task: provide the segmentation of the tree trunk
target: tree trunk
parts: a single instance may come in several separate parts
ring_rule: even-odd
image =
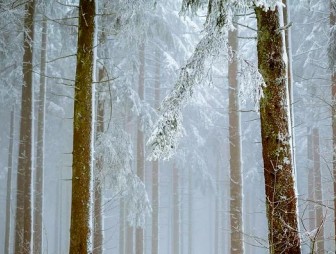
[[[178,169],[174,162],[173,169],[173,178],[172,176],[173,184],[173,232],[172,230],[173,236],[172,238],[173,240],[172,244],[173,254],[179,254],[180,240],[180,219],[179,198],[179,174]]]
[[[41,61],[40,88],[39,96],[38,113],[37,145],[36,162],[35,184],[34,217],[34,240],[33,247],[34,253],[42,253],[43,243],[42,223],[43,213],[43,181],[44,159],[44,136],[45,114],[45,105],[46,83],[45,75],[46,73],[47,33],[47,21],[44,16],[42,23]]]
[[[103,184],[97,176],[94,179],[94,224],[93,247],[94,245],[93,252],[95,254],[101,254],[103,250],[103,237],[102,216],[103,216],[102,211],[102,189],[103,191],[102,184]],[[97,99],[97,113],[96,120],[97,118],[96,135],[104,133],[104,100],[100,94],[98,94]],[[95,170],[98,176],[103,167],[102,162],[102,158],[98,157],[96,162],[96,166]],[[101,81],[105,78],[104,71],[101,67],[98,74],[98,80]]]
[[[229,86],[229,133],[230,155],[230,220],[231,242],[231,253],[235,253],[244,254],[244,247],[242,227],[242,180],[241,157],[240,127],[239,105],[238,98],[238,88],[237,73],[238,69],[236,57],[236,53],[238,49],[238,29],[229,32],[229,44],[233,52],[233,57],[229,64],[228,70]]]
[[[138,117],[137,130],[137,174],[141,181],[144,182],[145,177],[145,173],[144,169],[145,165],[144,150],[144,135],[141,124],[141,116]],[[139,52],[140,65],[139,76],[139,82],[138,91],[139,97],[143,102],[144,98],[144,75],[145,69],[144,71],[145,65],[145,46],[144,42],[143,42],[140,47]],[[136,228],[136,254],[143,254],[144,252],[144,229],[142,228]]]
[[[320,160],[319,137],[319,132],[317,128],[313,128],[313,150],[314,172],[314,181],[315,185],[314,187],[315,193],[314,193],[316,205],[315,204],[316,209],[315,222],[316,220],[315,226],[318,227],[317,235],[316,239],[317,243],[316,242],[317,250],[317,254],[321,254],[325,253],[324,250],[324,229],[323,222],[324,224],[322,201],[323,203],[322,192],[321,172],[320,165]]]
[[[315,207],[314,209],[315,204],[313,203],[315,199],[314,192],[315,186],[314,181],[313,160],[313,156],[312,135],[308,129],[307,147],[308,151],[308,211],[309,231],[313,231],[315,228]]]
[[[159,252],[159,196],[159,161],[157,160],[152,162],[152,210],[153,208],[152,215],[152,254],[158,254]],[[155,58],[156,62],[155,81],[155,91],[154,106],[158,110],[160,102],[160,84],[161,68],[159,51],[157,48]]]
[[[71,215],[70,238],[70,253],[75,254],[82,253],[80,254],[91,253],[92,237],[92,209],[91,205],[93,193],[93,177],[92,173],[93,161],[91,148],[93,140],[92,114],[93,112],[92,108],[93,88],[94,44],[95,22],[95,1],[80,0],[79,5],[79,19],[76,74],[75,85],[74,118],[73,157],[72,176],[72,196]]]
[[[189,169],[189,173],[188,180],[189,178],[188,193],[188,234],[188,254],[193,254],[193,181],[192,170],[190,166]]]
[[[11,203],[12,181],[12,176],[13,158],[13,154],[14,132],[14,116],[15,112],[14,105],[11,111],[10,124],[9,146],[8,155],[7,180],[7,184],[6,203],[6,215],[5,219],[6,225],[5,230],[5,246],[4,253],[11,253],[10,250],[10,245],[11,223]]]
[[[261,8],[255,8],[257,18],[258,34],[258,41],[257,45],[258,53],[258,68],[264,79],[266,85],[263,89],[263,96],[260,101],[261,134],[262,138],[262,150],[264,165],[265,188],[267,212],[269,231],[269,243],[270,253],[274,253],[293,254],[300,253],[300,242],[297,218],[297,201],[295,189],[293,165],[292,164],[291,144],[289,110],[289,103],[287,81],[287,68],[283,58],[284,51],[283,37],[280,31],[279,12],[278,7],[273,11],[270,10],[266,12]]]
[[[335,246],[336,249],[336,74],[334,68],[332,71],[331,80],[331,84],[332,102],[333,100],[332,107],[332,122],[333,144],[333,178],[334,184],[333,182],[334,194],[334,218]],[[330,0],[330,27],[332,27],[336,25],[336,4],[335,0]]]
[[[33,76],[32,72],[33,66],[33,52],[34,30],[34,23],[35,1],[31,0],[25,4],[24,33],[24,38],[23,47],[24,51],[23,60],[23,81],[22,90],[21,113],[20,133],[19,144],[19,153],[17,177],[17,201],[16,214],[15,237],[15,253],[30,253],[31,249],[31,244],[32,230],[31,225],[32,221],[31,208],[32,163],[32,131],[33,119],[32,115],[33,111]]]
[[[221,224],[220,211],[221,207],[220,202],[222,197],[221,192],[221,184],[220,164],[220,160],[218,156],[217,160],[216,171],[216,189],[217,191],[215,201],[215,228],[214,247],[214,254],[218,254],[220,253],[220,249],[221,243],[220,245],[221,236],[220,238],[221,232]]]

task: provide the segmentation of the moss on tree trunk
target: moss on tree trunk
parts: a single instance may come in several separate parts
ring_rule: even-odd
[[[73,138],[73,155],[72,178],[72,194],[71,215],[70,238],[70,253],[76,254],[80,253],[83,254],[88,253],[92,243],[90,223],[91,219],[91,204],[90,204],[92,192],[91,187],[92,182],[91,163],[91,145],[92,123],[92,93],[93,59],[94,33],[95,1],[81,0],[79,4],[79,21],[78,36],[77,59],[75,90]]]
[[[297,203],[294,183],[289,126],[290,121],[289,117],[287,81],[286,65],[283,59],[284,49],[282,35],[280,31],[279,14],[277,9],[265,12],[262,8],[255,8],[257,18],[258,34],[258,68],[265,81],[266,85],[263,89],[264,95],[260,102],[261,131],[262,139],[262,150],[264,165],[264,169],[266,200],[269,231],[269,243],[270,253],[274,253],[291,254],[300,253],[300,241],[298,229],[297,214]]]

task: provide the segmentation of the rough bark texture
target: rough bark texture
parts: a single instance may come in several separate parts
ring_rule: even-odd
[[[324,224],[323,213],[323,209],[322,204],[321,206],[323,200],[322,195],[322,186],[321,175],[320,160],[319,137],[319,132],[317,128],[314,128],[312,133],[313,137],[313,149],[314,171],[314,177],[315,189],[314,187],[315,192],[314,194],[316,205],[315,204],[316,210],[315,219],[316,223],[315,224],[317,228],[318,226],[317,236],[316,238],[317,254],[321,254],[325,253],[324,250],[324,227],[323,222]]]
[[[153,208],[152,215],[152,254],[159,254],[159,226],[158,228],[159,222],[159,161],[157,160],[152,162],[152,210]],[[154,105],[157,110],[160,104],[160,84],[161,68],[159,51],[157,48],[155,58],[156,62],[155,81],[155,92]]]
[[[173,233],[172,237],[173,241],[172,242],[173,247],[172,245],[173,254],[179,254],[180,240],[180,219],[179,198],[179,174],[178,169],[174,162],[173,169],[173,197],[173,228],[172,233]]]
[[[145,165],[144,150],[144,134],[141,127],[141,120],[139,116],[138,118],[137,129],[137,174],[141,181],[144,182],[145,177],[145,173],[144,169]],[[145,68],[145,47],[144,43],[142,43],[139,50],[140,69],[139,72],[139,80],[138,91],[139,97],[142,101],[144,98],[144,78]],[[136,228],[136,254],[143,254],[144,250],[144,229],[142,228]]]
[[[102,220],[103,222],[102,213],[102,183],[99,178],[95,177],[94,182],[94,225],[93,244],[94,248],[93,249],[93,254],[101,254],[103,249],[103,225]],[[100,94],[98,93],[97,99],[96,134],[102,134],[104,131],[104,100]],[[98,176],[103,167],[102,162],[102,158],[98,157],[96,161],[96,166],[95,170]],[[104,71],[101,67],[101,69],[99,69],[98,78],[101,82],[105,76]]]
[[[43,244],[42,242],[43,238],[42,227],[43,196],[43,180],[44,158],[44,136],[45,114],[45,105],[46,83],[45,75],[46,73],[46,68],[47,28],[47,21],[44,16],[42,23],[41,61],[40,80],[39,102],[38,105],[37,143],[36,162],[35,185],[34,193],[35,191],[34,210],[34,236],[33,247],[34,253],[42,253]]]
[[[10,247],[11,225],[11,204],[12,182],[12,174],[13,158],[13,154],[14,132],[14,115],[15,111],[13,106],[11,111],[10,118],[10,129],[9,140],[8,159],[7,176],[7,180],[6,207],[6,215],[5,219],[6,223],[5,232],[5,240],[4,253],[10,253]]]
[[[91,219],[91,195],[93,194],[91,190],[92,180],[91,166],[92,156],[91,146],[92,122],[92,90],[93,68],[93,50],[95,22],[94,23],[95,11],[95,1],[81,0],[79,4],[79,19],[76,74],[75,85],[74,118],[73,157],[72,176],[72,197],[71,212],[70,235],[70,253],[77,254],[82,254],[89,253],[92,244],[90,223]]]
[[[32,230],[31,225],[32,221],[31,208],[31,195],[32,173],[32,136],[33,90],[33,74],[32,76],[33,47],[32,43],[34,39],[34,23],[35,1],[33,0],[29,0],[25,5],[24,32],[24,38],[23,47],[24,51],[23,60],[23,82],[22,91],[21,112],[21,116],[19,144],[19,153],[17,177],[17,202],[16,213],[15,236],[15,253],[30,253],[31,249],[31,242]]]
[[[274,11],[270,10],[266,12],[261,8],[255,8],[255,12],[257,17],[258,35],[258,41],[257,45],[258,53],[258,68],[265,81],[266,85],[263,89],[264,96],[260,101],[261,135],[262,137],[262,150],[264,165],[265,188],[267,212],[269,231],[269,249],[270,253],[274,253],[293,254],[300,253],[300,241],[298,229],[297,214],[297,206],[291,150],[291,138],[289,132],[289,126],[290,122],[289,115],[286,65],[283,60],[284,48],[279,22],[279,15],[277,7]]]
[[[230,156],[230,221],[231,243],[231,253],[235,253],[244,254],[244,247],[242,227],[242,183],[241,160],[240,124],[238,94],[238,87],[237,74],[238,68],[235,54],[238,49],[238,38],[237,40],[238,33],[237,29],[229,32],[229,44],[233,51],[233,58],[229,63],[228,71],[229,85],[229,134]]]
[[[332,123],[333,143],[333,176],[334,184],[333,182],[334,194],[334,222],[335,242],[335,249],[336,247],[336,75],[335,70],[332,70],[331,80],[331,84],[332,100],[333,100],[332,107]],[[336,23],[336,4],[335,0],[330,0],[330,25],[331,27],[335,25]]]

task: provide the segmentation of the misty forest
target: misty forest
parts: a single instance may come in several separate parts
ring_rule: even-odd
[[[11,254],[104,254],[313,254],[336,253],[336,0],[4,0],[0,1],[0,253]]]

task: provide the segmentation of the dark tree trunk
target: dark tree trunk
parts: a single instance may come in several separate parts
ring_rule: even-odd
[[[22,90],[21,113],[19,152],[17,179],[17,201],[16,214],[15,237],[15,253],[30,253],[31,249],[32,232],[31,227],[32,222],[31,205],[32,165],[32,132],[33,118],[32,120],[33,105],[32,101],[33,97],[33,76],[32,72],[33,68],[33,52],[34,30],[34,23],[35,1],[33,0],[29,0],[25,5],[24,32],[24,38],[23,47],[24,51],[23,60],[23,83]]]
[[[5,220],[6,224],[5,233],[5,246],[4,253],[10,253],[10,246],[11,224],[11,203],[12,181],[12,176],[13,158],[13,154],[14,132],[14,116],[15,112],[14,105],[11,111],[10,124],[9,146],[8,153],[8,157],[7,178],[7,183],[6,204],[6,215]]]
[[[95,11],[95,1],[80,0],[79,5],[79,19],[76,74],[75,85],[74,118],[73,157],[72,176],[72,194],[71,215],[70,238],[70,253],[75,254],[79,253],[84,254],[91,252],[92,239],[92,225],[90,225],[92,220],[92,209],[91,205],[93,192],[92,159],[92,153],[91,149],[92,143],[92,132],[94,131],[92,127],[92,107],[93,79],[94,53]]]
[[[35,184],[34,219],[34,238],[33,247],[34,253],[42,253],[43,243],[42,222],[43,214],[43,181],[44,159],[44,143],[45,109],[46,80],[45,77],[46,72],[47,34],[47,21],[44,16],[42,23],[41,61],[40,82],[39,102],[38,107],[38,119],[37,142],[36,163]]]
[[[242,224],[242,180],[241,157],[240,128],[239,106],[238,97],[238,83],[237,76],[238,66],[236,58],[236,53],[238,49],[238,29],[229,32],[229,44],[233,52],[233,57],[229,64],[228,70],[229,86],[229,135],[230,157],[230,221],[231,243],[231,254],[235,253],[244,254],[244,248]]]
[[[262,139],[262,150],[264,165],[265,188],[267,212],[269,231],[269,243],[270,253],[274,253],[293,254],[300,253],[300,240],[298,228],[297,213],[297,199],[295,191],[294,172],[292,163],[290,127],[289,110],[289,103],[287,81],[287,68],[283,58],[284,48],[282,34],[280,30],[279,16],[278,7],[273,11],[270,10],[266,12],[261,8],[255,8],[257,18],[258,34],[258,41],[257,45],[258,53],[258,68],[264,79],[266,85],[263,89],[264,96],[260,100],[261,133]]]

